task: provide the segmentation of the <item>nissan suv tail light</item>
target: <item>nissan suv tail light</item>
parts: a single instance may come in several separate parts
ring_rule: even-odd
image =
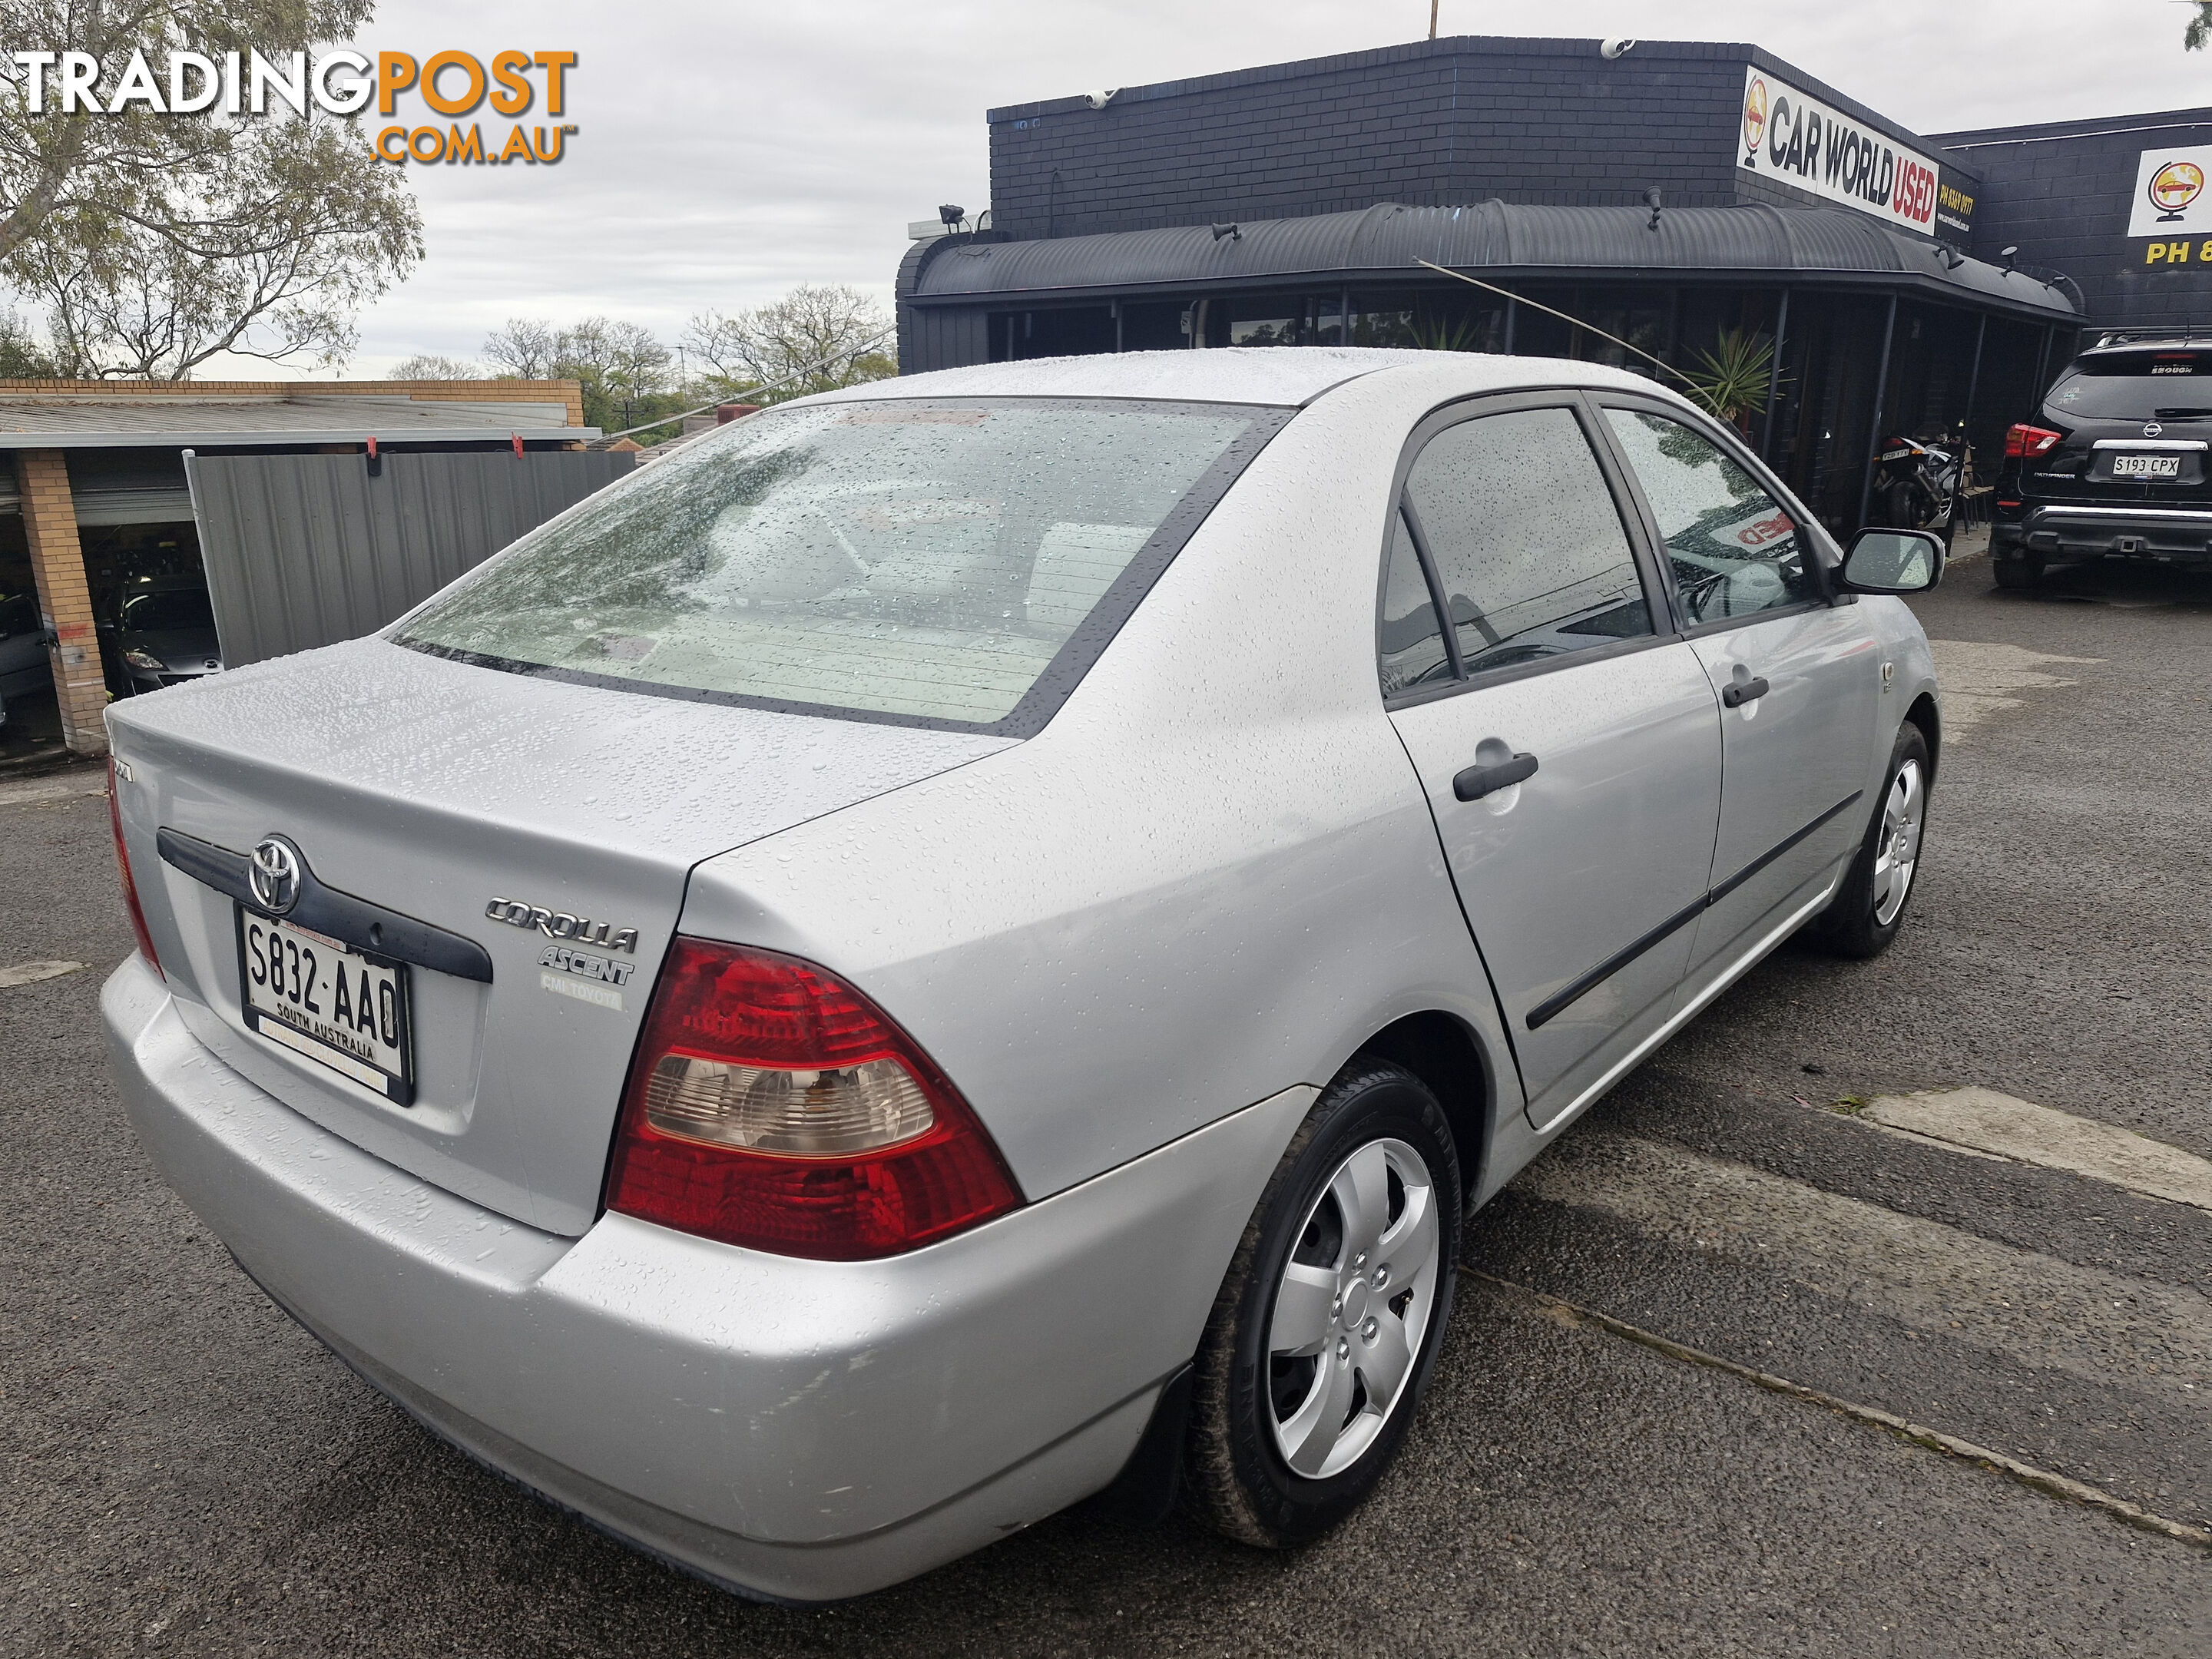
[[[2063,434],[2059,432],[2025,423],[2013,425],[2006,434],[2004,453],[2007,459],[2031,459],[2042,456],[2061,441]]]
[[[823,969],[793,957],[710,941],[678,938],[659,979],[629,1079],[608,1178],[607,1208],[695,1235],[780,1254],[836,1261],[883,1257],[914,1249],[1018,1206],[1023,1197],[990,1138],[957,1090],[916,1044],[866,999]]]
[[[136,888],[121,823],[116,763],[112,756],[108,763],[108,790],[111,821],[123,899],[133,929],[138,951],[158,972],[160,965]]]

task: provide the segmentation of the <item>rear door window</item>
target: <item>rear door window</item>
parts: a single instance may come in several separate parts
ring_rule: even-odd
[[[1252,406],[1091,399],[853,402],[771,411],[733,425],[584,502],[404,619],[392,635],[398,643],[492,666],[665,694],[1023,736],[1048,718],[1198,523],[1291,410]]]
[[[1404,539],[1427,556],[1467,675],[1517,666],[1654,634],[1652,617],[1628,536],[1600,464],[1573,410],[1539,407],[1480,416],[1445,428],[1420,452],[1407,477],[1401,511]],[[1412,584],[1395,574],[1390,584],[1410,599]]]

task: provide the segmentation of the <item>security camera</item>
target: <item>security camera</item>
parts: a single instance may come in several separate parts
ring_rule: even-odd
[[[1086,94],[1086,100],[1093,110],[1102,109],[1117,95],[1120,88],[1116,88],[1094,91]]]
[[[1633,49],[1638,43],[1634,38],[1614,37],[1605,40],[1601,46],[1601,57],[1607,60],[1616,60],[1623,57]]]

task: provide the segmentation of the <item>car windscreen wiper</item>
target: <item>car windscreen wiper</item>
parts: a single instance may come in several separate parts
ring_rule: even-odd
[[[2182,406],[2155,409],[2153,418],[2162,420],[2212,417],[2212,408]]]

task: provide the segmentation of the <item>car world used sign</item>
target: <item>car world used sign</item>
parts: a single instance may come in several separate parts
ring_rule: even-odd
[[[1747,65],[1737,156],[1740,169],[1785,184],[1921,234],[1961,240],[1971,226],[1972,198],[1954,183],[1946,183],[1942,164],[1844,113],[1755,65]]]

